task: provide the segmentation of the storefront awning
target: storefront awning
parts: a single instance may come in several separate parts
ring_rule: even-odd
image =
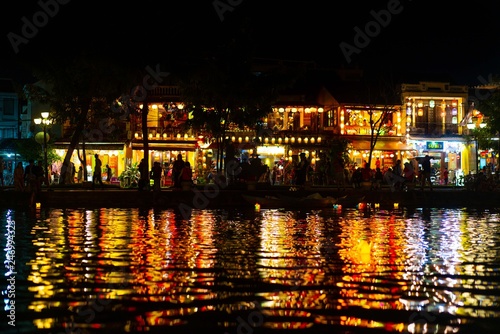
[[[377,140],[374,150],[385,151],[409,151],[414,150],[413,145],[408,145],[400,141],[385,141]],[[353,141],[352,144],[353,149],[360,150],[370,150],[370,141],[362,140],[357,141]]]
[[[86,141],[85,145],[85,149],[88,150],[123,150],[125,146],[125,143],[121,142],[97,142],[87,143]],[[56,149],[68,149],[69,146],[69,142],[55,142],[53,146]],[[77,147],[78,149],[82,149],[83,145],[80,143]]]
[[[148,150],[167,151],[195,151],[197,147],[197,141],[176,141],[170,142],[148,141]],[[132,149],[137,150],[141,150],[145,148],[142,142],[132,142]]]

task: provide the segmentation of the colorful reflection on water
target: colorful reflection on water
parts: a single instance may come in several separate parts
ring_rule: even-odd
[[[480,212],[452,209],[398,210],[392,211],[347,209],[340,213],[332,210],[297,212],[278,210],[243,211],[234,210],[193,210],[187,219],[174,210],[109,209],[94,210],[58,209],[38,212],[34,214],[2,210],[1,247],[7,244],[8,225],[15,224],[15,298],[6,297],[8,283],[2,282],[6,315],[11,301],[15,300],[16,331],[58,333],[101,333],[152,332],[281,333],[285,330],[297,333],[304,331],[338,333],[374,332],[401,333],[493,333],[500,318],[500,214],[492,211]],[[15,329],[3,319],[2,332]]]

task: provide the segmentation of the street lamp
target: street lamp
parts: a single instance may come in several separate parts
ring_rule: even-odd
[[[43,142],[44,164],[44,170],[45,170],[44,174],[45,182],[48,188],[50,185],[48,172],[48,168],[47,147],[47,133],[46,129],[48,124],[50,124],[50,120],[48,119],[49,115],[49,112],[41,112],[41,118],[35,118],[34,121],[37,125],[43,124]]]

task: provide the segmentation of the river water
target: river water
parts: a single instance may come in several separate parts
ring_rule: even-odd
[[[30,212],[0,209],[2,254],[4,265],[1,286],[4,304],[0,333],[228,333],[496,333],[500,322],[500,213],[493,210],[481,211],[458,209],[375,210],[371,208],[308,211],[262,210],[194,210],[188,214],[171,210],[105,208],[101,209],[47,209]]]

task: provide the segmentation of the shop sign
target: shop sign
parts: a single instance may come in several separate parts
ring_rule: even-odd
[[[429,150],[443,150],[444,148],[444,142],[436,141],[429,141],[431,142],[426,142],[426,148]]]

